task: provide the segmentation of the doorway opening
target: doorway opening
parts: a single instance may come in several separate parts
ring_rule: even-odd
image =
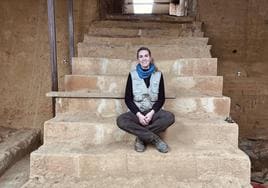
[[[124,0],[124,4],[123,11],[124,14],[169,14],[169,10],[170,0]]]

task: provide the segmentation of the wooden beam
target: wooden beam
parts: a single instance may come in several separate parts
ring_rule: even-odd
[[[56,39],[56,35],[55,16],[55,4],[54,0],[47,0],[48,16],[48,26],[49,32],[50,50],[50,57],[51,67],[52,85],[52,91],[58,91],[58,84],[57,65],[57,56]],[[53,116],[55,116],[55,98],[52,98],[52,104]]]

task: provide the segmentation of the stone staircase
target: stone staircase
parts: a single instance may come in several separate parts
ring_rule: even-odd
[[[107,20],[93,23],[83,42],[78,44],[78,57],[73,59],[72,74],[65,77],[65,91],[47,93],[48,97],[56,97],[56,117],[44,123],[44,145],[31,154],[31,169],[29,182],[25,184],[23,188],[40,187],[151,187],[191,188],[250,188],[250,162],[248,156],[238,149],[238,126],[234,123],[230,124],[224,121],[225,117],[229,116],[230,106],[230,98],[222,96],[223,78],[217,75],[217,59],[211,57],[208,39],[204,37],[201,28],[201,23],[197,22],[180,23],[176,22],[136,21],[122,21]],[[146,46],[150,48],[156,64],[164,74],[167,100],[164,107],[176,115],[176,123],[161,135],[167,142],[172,150],[168,154],[163,154],[150,147],[143,153],[134,152],[134,137],[120,130],[116,125],[116,117],[127,110],[123,100],[127,74],[135,65],[136,50],[141,46]]]

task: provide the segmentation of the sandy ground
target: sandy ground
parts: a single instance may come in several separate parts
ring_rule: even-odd
[[[19,188],[27,181],[29,177],[30,167],[30,155],[28,155],[16,163],[9,169],[0,177],[0,188]]]

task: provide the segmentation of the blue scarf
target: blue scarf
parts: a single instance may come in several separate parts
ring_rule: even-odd
[[[155,70],[155,66],[154,64],[150,64],[150,65],[149,69],[146,70],[142,69],[141,65],[139,64],[137,64],[136,69],[137,72],[140,78],[143,79],[148,78]]]

